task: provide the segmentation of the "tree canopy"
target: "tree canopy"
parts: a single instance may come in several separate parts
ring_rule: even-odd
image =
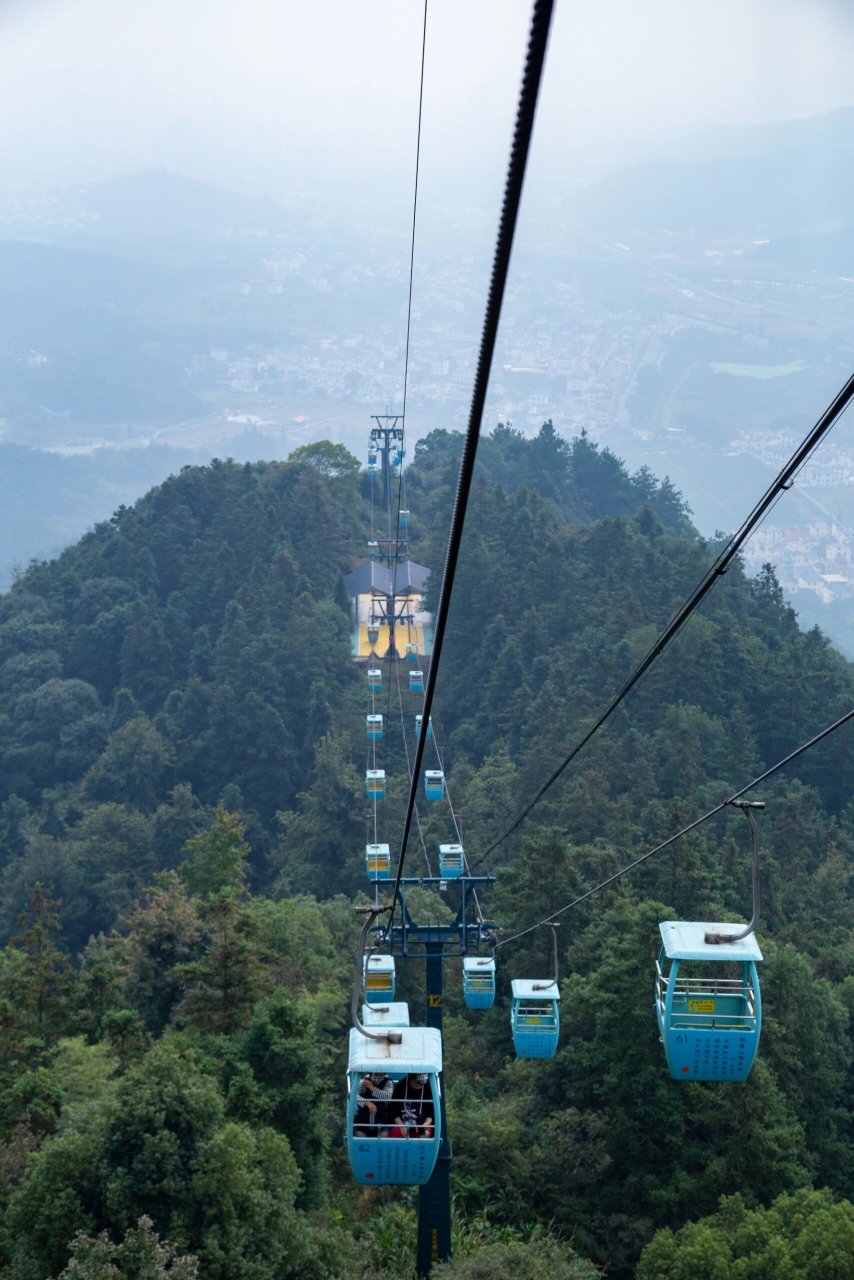
[[[0,1280],[174,1276],[176,1280],[411,1280],[415,1222],[412,1193],[352,1186],[342,1145],[344,1052],[369,818],[363,782],[366,693],[342,579],[363,559],[370,528],[369,479],[342,447],[324,442],[297,450],[287,463],[187,468],[50,562],[33,564],[0,603]],[[499,951],[499,991],[493,1012],[468,1011],[450,958],[444,1000],[445,1093],[454,1154],[455,1260],[436,1275],[677,1280],[848,1277],[851,1257],[852,1101],[854,754],[844,729],[761,788],[763,1034],[758,1062],[744,1085],[679,1084],[669,1079],[650,1006],[659,920],[748,918],[750,845],[742,818],[730,809],[566,916],[561,932],[562,1034],[554,1060],[516,1061],[507,1027],[509,978],[551,963],[540,930]],[[585,435],[568,442],[548,423],[531,439],[501,424],[482,441],[433,713],[435,735],[469,856],[478,857],[502,832],[617,689],[714,558],[669,481],[635,473]],[[752,580],[737,562],[611,722],[482,868],[497,878],[483,905],[504,938],[544,918],[706,811],[850,709],[852,669],[817,630],[801,631],[770,566]],[[440,577],[462,437],[438,430],[418,442],[407,480],[412,555]],[[404,811],[415,705],[386,690],[384,835],[394,847]],[[421,868],[452,835],[441,805],[422,813],[406,858]],[[398,979],[415,1021],[424,1020],[421,963],[409,957]],[[411,900],[438,917],[453,909],[424,887]]]

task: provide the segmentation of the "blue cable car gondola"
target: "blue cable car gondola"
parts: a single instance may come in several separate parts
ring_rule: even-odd
[[[369,741],[378,741],[382,739],[383,735],[383,718],[382,714],[368,714],[366,718],[367,736]]]
[[[379,626],[373,621],[367,625],[367,636],[369,643],[373,646],[379,641]]]
[[[406,659],[410,664],[415,664],[419,655],[419,646],[416,642],[411,642],[406,645],[405,653]]]
[[[436,1028],[406,1027],[398,1032],[399,1042],[366,1038],[356,1027],[350,1030],[348,1073],[347,1145],[352,1172],[357,1182],[368,1185],[424,1185],[432,1175],[442,1141],[441,1122],[440,1074],[442,1070],[441,1034]],[[356,1124],[361,1081],[369,1075],[393,1081],[392,1099],[383,1103],[379,1119],[372,1125]],[[402,1114],[404,1106],[415,1108],[422,1125],[402,1127],[394,1123]]]
[[[463,962],[463,989],[465,1005],[473,1009],[488,1009],[493,1006],[496,989],[495,975],[496,971],[495,961],[490,957],[464,957]]]
[[[430,800],[441,800],[444,794],[444,773],[440,770],[425,770],[424,775],[425,790],[426,798]]]
[[[371,540],[367,542],[368,553],[371,559],[377,559],[380,555],[380,549],[379,542],[375,540]]]
[[[410,1026],[408,1003],[404,1002],[391,1002],[377,1005],[363,1003],[361,1011],[362,1024],[367,1027],[382,1027],[401,1028]]]
[[[423,676],[423,672],[419,669],[410,671],[409,676],[409,691],[412,693],[423,693],[424,689]]]
[[[465,870],[465,862],[463,846],[459,844],[439,844],[439,873],[442,878],[447,879],[456,878],[462,876]]]
[[[383,1004],[393,1000],[395,993],[395,964],[394,959],[391,955],[383,954],[372,954],[365,957],[364,962],[364,976],[365,998],[369,1004]]]
[[[559,923],[547,920],[546,925],[552,929],[554,976],[550,979],[516,979],[512,981],[513,1002],[511,1016],[511,1024],[517,1057],[525,1058],[550,1058],[556,1053],[559,1036],[559,1021],[558,950],[557,933]]]
[[[736,800],[729,803],[745,812],[752,834],[752,871],[753,911],[749,925],[678,921],[661,922],[662,945],[656,967],[654,1012],[670,1072],[678,1080],[741,1081],[747,1078],[755,1059],[761,1032],[761,992],[756,964],[763,958],[754,934],[759,912],[759,868],[758,831],[752,810],[765,808],[763,802]]]
[[[522,1058],[546,1058],[554,1056],[559,1038],[559,1008],[560,992],[556,981],[516,979],[512,981],[513,1006],[511,1020],[516,1055]]]
[[[373,799],[383,799],[385,795],[385,786],[386,776],[384,770],[370,769],[366,771],[366,787],[368,796]]]
[[[367,670],[367,680],[369,689],[374,692],[380,691],[382,687],[382,670],[375,668]]]
[[[399,526],[401,530],[407,530],[410,525],[410,511],[406,509],[401,509],[399,512]]]
[[[712,943],[705,941],[709,932],[729,928],[718,923],[669,921],[660,923],[662,945],[656,968],[655,1006],[658,1025],[671,1075],[679,1080],[745,1080],[756,1057],[761,1028],[761,998],[756,964],[763,957],[753,934],[730,942]]]
[[[367,872],[369,880],[373,882],[390,878],[390,846],[386,843],[373,843],[365,846]]]
[[[379,470],[378,459],[378,454],[374,451],[370,451],[368,455],[368,474],[373,475],[378,474]]]
[[[405,449],[402,447],[398,447],[394,452],[392,458],[392,464],[399,467],[402,463],[405,455]]]
[[[417,714],[415,717],[415,729],[416,737],[420,736],[422,722],[423,718],[422,714]],[[428,723],[425,741],[430,741],[432,737],[432,716],[428,719]]]

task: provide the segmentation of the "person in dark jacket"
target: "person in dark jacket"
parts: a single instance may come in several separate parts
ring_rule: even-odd
[[[406,1076],[395,1085],[387,1111],[391,1137],[432,1138],[435,1132],[435,1111],[433,1095],[428,1075],[419,1073]]]
[[[354,1135],[360,1137],[374,1137],[378,1136],[380,1126],[387,1123],[386,1111],[394,1090],[394,1083],[386,1073],[372,1073],[362,1077],[357,1092],[354,1116]]]

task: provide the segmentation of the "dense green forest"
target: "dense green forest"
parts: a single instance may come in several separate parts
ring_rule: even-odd
[[[404,1280],[413,1274],[416,1196],[408,1189],[355,1187],[343,1144],[345,1046],[358,924],[352,905],[365,899],[364,670],[352,661],[344,574],[364,560],[370,480],[340,445],[301,448],[285,463],[187,468],[49,563],[34,563],[0,601],[0,1280],[191,1280]],[[541,931],[499,951],[499,999],[488,1014],[465,1010],[453,960],[446,966],[445,1079],[453,1156],[455,1258],[437,1277],[642,1280],[847,1279],[854,1250],[851,1038],[854,980],[850,880],[854,859],[854,747],[847,727],[774,777],[761,791],[763,1036],[758,1062],[745,1085],[676,1084],[668,1075],[652,1012],[652,972],[660,919],[746,919],[750,898],[749,841],[740,815],[724,813],[566,917],[561,931],[562,1025],[559,1053],[549,1062],[516,1061],[508,1028],[508,978],[537,972],[550,962]],[[567,444],[547,422],[534,440],[500,425],[482,443],[433,712],[470,860],[487,848],[601,709],[708,566],[716,550],[697,536],[678,492],[645,469],[634,474],[583,436]],[[717,803],[854,706],[854,673],[817,630],[801,632],[770,567],[751,580],[736,563],[632,696],[514,836],[487,859],[498,880],[486,906],[505,936],[534,923]],[[407,479],[413,558],[433,568],[437,589],[463,438],[440,430],[418,443]],[[390,780],[381,827],[394,848],[406,797],[400,722],[389,714],[385,742]],[[417,1022],[423,974],[413,960],[399,979]],[[428,848],[452,837],[443,814],[421,815]]]

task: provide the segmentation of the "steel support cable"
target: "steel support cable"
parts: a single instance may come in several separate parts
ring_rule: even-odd
[[[459,846],[463,851],[463,861],[466,874],[470,874],[471,870],[465,851],[461,828],[454,809],[444,765],[443,758],[440,751],[436,731],[432,728],[432,739],[439,768],[443,776],[444,792],[448,805],[452,822]],[[472,895],[479,923],[483,923],[483,917],[476,889],[472,888]]]
[[[494,949],[508,945],[538,928],[551,922],[613,884],[623,876],[688,834],[737,800],[746,793],[770,778],[790,763],[840,728],[854,717],[854,709],[852,709],[801,746],[678,832],[672,835],[609,877],[544,919],[498,942]]]
[[[426,51],[426,37],[428,0],[424,0],[421,60],[414,185],[412,215],[405,351],[401,426],[401,458],[398,479],[397,514],[394,545],[394,572],[392,588],[396,589],[396,573],[399,557],[400,520],[401,498],[403,490],[404,459],[409,366],[416,230],[423,106],[423,97]],[[409,635],[409,624],[407,624],[407,635]],[[392,533],[389,526],[389,538]]]
[[[452,823],[460,848],[463,849],[463,843],[461,829],[453,805],[443,759],[439,747],[436,732],[432,725],[432,716],[428,722],[428,732],[431,732],[431,737],[439,769],[442,773],[443,779],[443,792],[449,808]],[[430,866],[420,822],[417,805],[414,812],[418,823],[419,834],[429,870]],[[483,924],[483,917],[476,889],[472,889],[472,895],[479,922]],[[406,731],[403,727],[408,769],[409,759],[408,747],[406,743]],[[463,851],[464,864],[467,874],[469,870],[467,859]],[[423,671],[419,654],[418,661],[418,670]],[[424,722],[423,711],[423,694],[422,697],[422,726]],[[403,711],[401,698],[401,716],[403,725]],[[400,683],[398,677],[398,688],[400,697]],[[410,768],[410,780],[412,775]]]
[[[367,786],[368,771],[372,768],[371,748],[372,744],[368,738],[366,731],[365,753],[365,781]],[[369,802],[369,808],[366,817],[366,842],[370,837],[371,811],[373,804],[372,797],[368,796]],[[373,700],[372,695],[368,706],[373,710]]]
[[[396,668],[399,707],[401,720],[401,729],[407,766],[407,773],[411,784],[412,770],[405,724],[405,717],[400,680],[399,663]],[[416,804],[414,813],[418,834],[429,876],[432,878],[433,874],[421,823],[419,811]]]
[[[515,831],[588,742],[605,723],[702,602],[720,577],[724,575],[735,556],[783,492],[791,486],[793,477],[848,406],[854,396],[854,375],[852,375],[737,531],[722,550],[694,590],[673,616],[652,646],[602,712],[509,826],[484,851],[473,865],[477,866]]]
[[[410,265],[405,354],[402,422],[404,435],[408,384],[408,374],[414,269],[414,261],[420,154],[423,102],[427,15],[428,0],[424,0],[424,6],[418,116],[415,173],[412,219]]]
[[[452,824],[460,847],[463,851],[463,858],[466,874],[470,871],[464,849],[461,829],[453,805],[443,759],[439,747],[436,732],[430,721],[429,728],[432,734],[432,740],[439,769],[443,776],[443,792],[449,808]],[[476,889],[472,889],[472,895],[479,923],[483,923],[483,917]],[[419,830],[423,846],[424,842],[419,819]],[[416,818],[419,813],[416,806]],[[409,758],[407,748],[407,763]]]
[[[388,559],[391,563],[391,596],[386,599],[391,601],[391,617],[386,619],[396,643],[395,612],[400,525],[401,494],[403,479],[403,451],[405,443],[405,418],[407,398],[414,268],[414,262],[420,159],[426,43],[426,33],[428,0],[424,0],[421,59],[412,217],[404,367],[401,454],[401,463],[399,468],[395,538],[392,545],[391,534],[391,492],[388,493],[387,518],[387,533],[389,554],[393,544],[394,556],[388,555]],[[389,455],[390,441],[386,435],[385,473],[387,477],[391,463]],[[385,718],[390,722],[391,694],[391,683],[390,678]],[[386,733],[383,761],[387,764],[388,746],[388,737]]]
[[[421,732],[418,738],[399,856],[387,934],[390,929],[399,892],[423,755],[451,596],[462,537],[466,508],[471,487],[481,422],[520,204],[553,8],[553,0],[535,0],[498,232],[467,430],[461,460],[455,501],[434,630],[433,649],[425,694]]]
[[[377,804],[375,796],[369,796],[370,804],[365,817],[365,844],[370,844],[372,839],[375,845],[377,841]],[[366,722],[366,784],[367,782],[367,769],[376,768],[376,755],[375,742],[367,736],[367,719]],[[373,690],[369,690],[369,714],[375,714],[375,699]],[[378,906],[378,890],[375,882],[374,887],[374,898],[375,906]],[[371,838],[371,827],[373,823],[373,835]]]

